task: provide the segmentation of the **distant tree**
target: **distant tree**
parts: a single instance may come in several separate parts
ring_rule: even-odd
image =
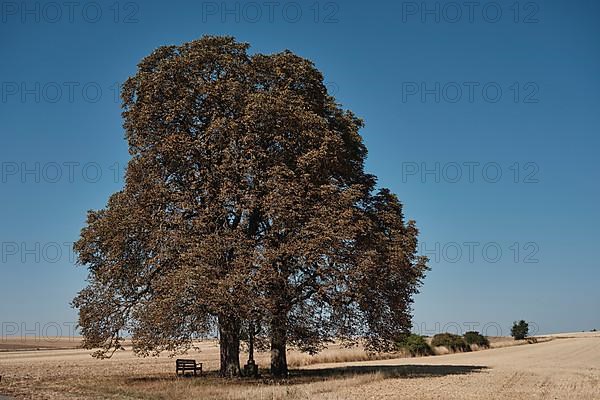
[[[521,340],[526,338],[529,332],[529,327],[527,322],[523,320],[518,321],[520,322],[514,322],[512,327],[511,330],[511,336],[513,336],[515,340]]]
[[[351,343],[362,337],[368,348],[377,351],[393,348],[397,338],[409,332],[411,302],[427,270],[426,258],[416,256],[418,232],[413,221],[405,222],[400,201],[388,189],[375,190],[376,177],[363,172],[366,149],[358,132],[363,123],[350,112],[342,110],[326,90],[322,75],[311,62],[287,52],[271,55],[247,55],[248,45],[237,43],[232,37],[208,37],[179,46],[162,47],[140,62],[137,73],[126,81],[122,93],[126,135],[131,155],[124,189],[111,197],[105,209],[89,212],[87,224],[75,246],[80,263],[88,266],[90,284],[75,299],[86,348],[100,348],[97,357],[107,356],[121,345],[123,332],[131,332],[136,353],[146,356],[163,351],[180,352],[191,348],[194,339],[219,330],[222,375],[238,375],[241,329],[250,322],[262,320],[263,334],[270,339],[272,374],[278,377],[287,375],[286,349],[289,345],[314,354],[335,337]]]
[[[428,343],[424,337],[420,335],[412,333],[400,339],[397,343],[397,347],[408,352],[412,357],[419,356],[425,356],[432,355],[433,351]]]
[[[486,337],[475,331],[467,331],[463,336],[466,343],[470,345],[473,344],[477,345],[477,346],[486,348],[489,347],[489,341]]]
[[[448,333],[441,333],[433,336],[431,343],[431,346],[437,347],[442,346],[446,348],[451,351],[462,351],[464,352],[471,351],[470,347],[462,336],[454,334]]]

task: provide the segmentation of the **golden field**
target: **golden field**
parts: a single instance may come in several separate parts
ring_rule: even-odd
[[[225,380],[217,377],[215,371],[218,367],[218,346],[213,340],[199,343],[200,350],[191,352],[184,357],[202,361],[208,374],[197,378],[176,378],[174,374],[174,359],[167,356],[141,359],[134,356],[130,350],[117,352],[110,360],[94,360],[86,350],[77,349],[78,341],[73,339],[55,338],[43,341],[26,338],[3,339],[0,343],[0,395],[26,399],[241,399],[502,399],[600,399],[600,333],[575,333],[541,338],[537,344],[523,345],[508,338],[492,338],[492,349],[473,352],[414,358],[382,355],[374,359],[360,349],[345,349],[335,345],[314,357],[291,351],[288,357],[292,371],[288,380],[276,383],[268,379],[241,379]],[[268,354],[258,354],[259,366],[268,367]],[[436,349],[436,354],[443,354],[445,349]]]

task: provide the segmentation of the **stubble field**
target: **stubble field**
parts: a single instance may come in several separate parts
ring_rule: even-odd
[[[600,333],[558,334],[537,344],[515,346],[509,339],[496,338],[490,350],[415,358],[393,358],[389,355],[373,361],[360,349],[343,349],[333,346],[315,358],[293,352],[288,355],[292,372],[290,378],[284,382],[274,382],[266,378],[253,380],[222,380],[214,372],[218,367],[218,348],[215,342],[202,342],[200,351],[190,353],[186,357],[203,361],[207,374],[200,378],[175,378],[174,373],[174,359],[167,357],[139,359],[129,351],[118,352],[111,360],[96,360],[91,358],[88,351],[73,348],[78,342],[67,339],[30,343],[19,340],[5,340],[0,343],[0,395],[28,399],[170,399],[192,398],[213,399],[472,399],[600,399]],[[268,355],[260,354],[258,361],[261,366],[268,366]],[[343,360],[364,360],[348,362]]]

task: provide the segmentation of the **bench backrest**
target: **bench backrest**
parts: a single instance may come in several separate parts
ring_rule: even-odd
[[[185,359],[178,359],[176,360],[176,364],[179,368],[179,366],[196,366],[196,362],[195,360]]]

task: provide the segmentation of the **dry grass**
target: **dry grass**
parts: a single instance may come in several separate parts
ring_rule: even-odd
[[[507,338],[491,338],[492,347],[497,350],[429,357],[393,359],[394,355],[388,354],[372,356],[357,348],[347,349],[335,344],[316,356],[311,356],[292,351],[288,353],[289,366],[296,369],[289,380],[277,382],[268,379],[268,371],[263,371],[264,379],[252,380],[242,379],[224,380],[216,376],[219,360],[217,343],[208,341],[200,343],[200,351],[192,352],[187,356],[203,362],[208,374],[201,379],[174,378],[174,359],[167,357],[140,359],[134,356],[130,350],[119,352],[111,360],[97,360],[90,358],[88,350],[72,350],[13,351],[0,353],[0,373],[3,377],[0,386],[0,393],[22,398],[52,399],[163,399],[197,398],[206,399],[290,399],[294,400],[320,398],[327,399],[353,398],[349,393],[362,393],[364,397],[374,398],[368,388],[386,393],[388,382],[396,382],[399,377],[415,377],[409,380],[399,379],[405,385],[414,380],[427,382],[431,379],[447,379],[455,381],[447,376],[458,374],[471,374],[481,367],[465,367],[466,360],[477,360],[475,365],[487,365],[485,361],[514,350],[510,348],[527,342]],[[259,353],[258,362],[261,367],[268,367],[269,354]],[[500,359],[512,367],[514,363],[511,356]],[[552,342],[566,342],[583,339],[571,338]],[[517,346],[528,349],[541,346]],[[537,338],[541,343],[551,338]],[[563,360],[567,353],[558,353]],[[600,342],[590,338],[592,344]]]
[[[521,340],[515,340],[511,337],[488,337],[490,344],[489,349],[510,347],[538,343],[544,343],[555,339],[559,337],[547,336],[538,336],[538,337]],[[435,355],[445,355],[457,353],[460,353],[461,351],[450,350],[443,346],[434,346],[432,349]],[[471,351],[477,351],[488,350],[472,343],[470,346]],[[427,342],[431,343],[431,338],[429,338]]]
[[[383,378],[376,372],[356,376],[351,373],[329,377],[299,377],[283,382],[275,382],[267,379],[254,381],[244,379],[224,380],[216,376],[219,362],[218,347],[216,341],[206,341],[199,343],[200,351],[192,351],[186,356],[203,362],[208,373],[203,379],[174,378],[174,358],[166,357],[139,359],[129,350],[118,352],[110,360],[97,360],[90,357],[89,351],[78,349],[79,341],[51,340],[55,348],[34,338],[14,338],[10,340],[0,341],[0,347],[6,350],[0,354],[0,375],[4,375],[0,387],[0,393],[30,399],[34,393],[36,398],[51,399],[67,398],[76,399],[178,399],[186,397],[209,399],[308,399],[318,393],[328,393],[340,387],[363,384]],[[360,348],[343,348],[338,345],[333,345],[316,356],[312,356],[294,351],[288,353],[289,366],[293,368],[324,363],[389,359],[395,355],[370,355]],[[267,367],[270,361],[268,353],[257,353],[258,366]],[[264,370],[263,375],[268,378],[268,371]],[[242,352],[241,360],[248,356]]]
[[[520,340],[514,340],[513,338],[503,337],[498,337],[490,338],[490,348],[499,348],[516,346],[537,343],[542,343],[550,341],[557,338],[553,336],[539,336],[537,337],[528,339]]]
[[[295,352],[290,354],[288,361],[288,365],[293,368],[317,364],[335,363],[339,363],[359,361],[368,361],[390,359],[409,356],[405,353],[385,353],[375,354],[366,352],[361,348],[344,348],[337,345],[334,345],[313,356],[303,353],[299,353]]]
[[[315,381],[308,383],[297,383],[293,381],[278,382],[268,381],[225,380],[212,376],[201,379],[159,377],[134,381],[126,381],[115,379],[108,381],[101,381],[96,384],[85,384],[86,395],[101,396],[93,398],[118,398],[176,400],[184,398],[241,400],[254,399],[291,400],[310,399],[319,394],[335,393],[341,389],[366,384],[384,379],[384,374],[375,372],[367,374],[359,374],[342,377],[334,377]]]

